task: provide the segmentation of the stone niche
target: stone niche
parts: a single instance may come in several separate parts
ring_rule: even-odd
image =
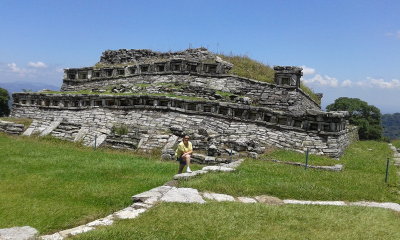
[[[276,66],[274,67],[275,73],[275,82],[277,85],[281,85],[294,86],[298,88],[300,87],[300,80],[303,74],[302,73],[302,68],[298,67],[290,66]]]

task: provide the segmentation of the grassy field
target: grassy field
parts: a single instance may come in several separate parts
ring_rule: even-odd
[[[400,148],[400,140],[396,140],[392,141],[392,143],[396,148]]]
[[[287,199],[322,200],[340,200],[355,201],[366,200],[382,202],[387,201],[400,203],[399,182],[395,167],[390,167],[389,184],[384,184],[386,161],[387,157],[391,157],[392,153],[387,144],[388,143],[369,141],[360,141],[351,145],[346,151],[339,162],[345,165],[344,171],[340,172],[333,172],[310,169],[305,170],[301,167],[292,166],[257,160],[247,160],[239,167],[237,171],[230,173],[216,173],[203,175],[189,181],[181,181],[179,186],[196,188],[202,191],[208,191],[220,193],[224,193],[236,196],[253,196],[265,194]]]
[[[400,239],[400,214],[388,210],[357,207],[313,206],[288,205],[282,206],[271,206],[260,204],[226,203],[214,203],[201,204],[193,204],[163,203],[153,208],[136,219],[119,221],[111,227],[107,227],[81,235],[73,239],[85,240],[116,239],[126,240],[131,239],[141,239],[145,240],[162,239],[232,239],[238,240],[257,239],[349,239],[374,239]]]
[[[130,196],[161,185],[170,180],[177,171],[177,166],[175,162],[164,162],[143,157],[135,157],[130,154],[108,150],[95,150],[72,143],[49,138],[34,138],[12,137],[0,134],[0,228],[28,225],[38,229],[42,234],[73,227],[104,216],[131,204]]]

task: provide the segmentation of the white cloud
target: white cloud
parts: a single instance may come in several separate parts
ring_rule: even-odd
[[[47,68],[47,65],[44,63],[40,61],[36,62],[30,62],[29,61],[28,66],[36,68]]]
[[[323,86],[338,87],[339,85],[339,83],[337,79],[336,78],[325,75],[323,76],[319,74],[316,74],[315,76],[310,79],[304,79],[303,82],[307,84],[310,84]]]
[[[300,66],[303,68],[303,73],[304,75],[308,75],[315,74],[316,70],[313,68],[308,67],[303,65],[304,66]]]
[[[344,81],[340,84],[342,87],[351,87],[353,84],[351,80],[346,80]]]
[[[9,63],[8,65],[7,63],[8,68],[13,72],[19,73],[23,70],[21,69],[18,67],[17,67],[16,63]]]
[[[17,75],[21,77],[25,77],[28,73],[29,74],[37,72],[33,69],[29,69],[23,68],[18,67],[16,63],[9,63],[8,65],[7,63],[8,70],[12,72],[12,73],[16,73]]]
[[[396,79],[393,79],[389,81],[384,81],[386,80],[379,78],[381,79],[370,78],[372,77],[367,77],[367,84],[371,87],[377,87],[385,89],[389,89],[400,88],[400,80]]]
[[[389,32],[384,35],[391,38],[392,38],[392,37],[400,40],[400,30],[396,31],[398,32]]]

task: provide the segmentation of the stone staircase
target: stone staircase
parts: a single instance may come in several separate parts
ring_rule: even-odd
[[[124,135],[112,134],[108,136],[107,137],[105,141],[104,146],[109,147],[116,149],[125,149],[134,150],[138,148],[138,145],[140,141],[140,138],[138,134],[134,132],[129,133]]]
[[[61,139],[65,140],[74,141],[78,133],[81,128],[81,126],[80,124],[65,122],[61,122],[50,134],[55,137]]]

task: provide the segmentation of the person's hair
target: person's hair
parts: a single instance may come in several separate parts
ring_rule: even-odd
[[[189,135],[185,135],[183,138],[183,139],[187,138],[190,139]]]

